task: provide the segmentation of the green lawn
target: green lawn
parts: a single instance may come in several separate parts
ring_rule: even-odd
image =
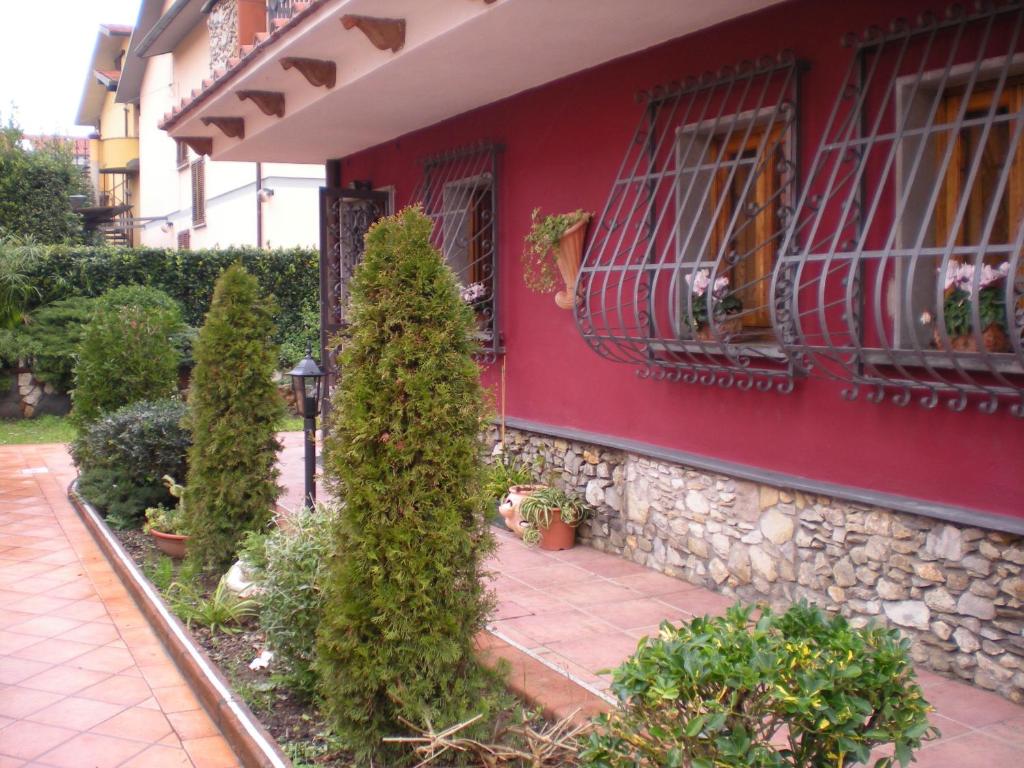
[[[55,443],[66,443],[72,441],[77,431],[65,417],[47,415],[38,418],[30,419],[0,419],[0,445]],[[281,425],[280,431],[302,431],[303,421],[301,417],[288,416]]]
[[[67,443],[74,439],[76,433],[75,429],[66,418],[48,415],[32,419],[0,419],[0,445],[54,443]]]

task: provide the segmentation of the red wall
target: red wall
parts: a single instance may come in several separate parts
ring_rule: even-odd
[[[789,48],[812,65],[803,79],[800,146],[805,168],[809,166],[849,60],[849,51],[840,46],[841,34],[887,23],[898,14],[912,19],[918,10],[943,7],[910,1],[863,0],[853,3],[795,0],[544,86],[344,159],[342,180],[370,179],[375,186],[395,185],[398,206],[406,204],[417,182],[420,157],[488,138],[506,146],[499,170],[498,201],[499,286],[507,370],[507,414],[511,416],[633,439],[794,475],[1024,518],[1024,422],[1003,409],[990,416],[973,409],[956,414],[941,406],[935,410],[842,400],[838,383],[812,378],[798,381],[793,394],[784,395],[639,379],[631,366],[606,361],[588,349],[578,333],[571,313],[557,308],[552,296],[532,294],[523,284],[520,256],[534,206],[551,213],[582,208],[600,212],[643,110],[634,97],[638,90],[756,56]],[[497,387],[497,364],[483,374],[488,386]]]

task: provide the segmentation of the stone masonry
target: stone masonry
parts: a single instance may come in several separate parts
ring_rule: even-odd
[[[226,68],[228,59],[236,55],[239,48],[238,31],[238,15],[237,0],[220,0],[210,12],[207,18],[207,23],[209,34],[210,58],[210,71]]]
[[[929,518],[732,478],[614,449],[509,429],[504,450],[534,468],[539,479],[580,493],[595,510],[579,532],[580,539],[598,550],[613,552],[648,567],[749,602],[764,601],[780,607],[804,597],[860,626],[874,619],[899,628],[909,638],[914,661],[996,692],[1018,703],[1024,702],[1024,537],[952,524]],[[486,435],[491,446],[499,441],[496,427]]]

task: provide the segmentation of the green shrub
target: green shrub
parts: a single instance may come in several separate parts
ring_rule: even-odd
[[[65,393],[73,386],[73,374],[79,347],[81,343],[86,325],[93,311],[93,300],[85,297],[75,297],[44,306],[32,312],[30,322],[14,331],[13,343],[16,357],[31,361],[31,367],[36,378]]]
[[[621,701],[620,709],[604,717],[581,756],[583,765],[605,768],[631,768],[638,765],[747,768],[841,766],[867,762],[873,746],[894,743],[896,760],[905,766],[924,738],[932,736],[926,713],[930,711],[908,660],[908,642],[895,630],[878,627],[853,629],[843,617],[827,618],[818,607],[801,602],[780,615],[765,609],[755,624],[750,621],[751,608],[732,607],[723,618],[698,618],[677,628],[665,622],[658,638],[645,638],[634,655],[615,671],[612,688]],[[885,759],[874,764],[879,768],[893,764]]]
[[[320,623],[317,667],[327,711],[339,733],[363,758],[384,753],[381,737],[406,730],[401,721],[451,723],[488,709],[489,677],[476,662],[472,638],[483,626],[491,604],[481,579],[484,557],[494,546],[484,515],[483,473],[477,436],[486,412],[473,354],[474,312],[460,300],[457,279],[429,243],[430,221],[416,208],[379,221],[366,236],[364,259],[351,282],[350,329],[341,352],[342,379],[334,394],[332,429],[324,459],[335,495],[346,503],[333,536],[335,553],[328,582],[324,620]]]
[[[283,403],[272,381],[277,355],[272,341],[274,304],[262,295],[257,282],[239,263],[228,268],[218,281],[206,322],[200,330],[194,352],[196,362],[189,397],[189,424],[194,440],[189,456],[186,524],[190,534],[189,552],[202,567],[220,568],[229,565],[247,531],[261,531],[270,520],[280,489],[277,484],[276,454],[279,448],[274,429],[283,416]]]
[[[79,487],[82,494],[114,524],[120,527],[139,526],[147,507],[174,503],[162,481],[164,474],[182,478],[186,471],[186,455],[190,442],[189,434],[181,423],[186,411],[184,404],[176,399],[134,403],[98,419],[81,432],[70,449],[81,474]]]
[[[215,589],[208,597],[203,595],[196,581],[185,580],[174,581],[167,590],[173,612],[190,628],[194,624],[206,627],[213,633],[235,634],[248,619],[256,615],[258,606],[254,600],[240,598],[228,589],[225,579],[221,578]]]
[[[318,295],[319,291],[318,252],[310,247],[267,250],[249,247],[184,251],[143,247],[129,248],[82,246],[49,246],[36,249],[26,268],[30,284],[39,290],[30,303],[30,308],[76,296],[96,297],[113,288],[130,284],[147,285],[164,291],[181,305],[184,322],[195,327],[201,325],[212,298],[215,281],[228,266],[239,261],[258,281],[262,292],[275,298],[278,308],[273,340],[282,347],[277,367],[287,371],[303,356],[306,343],[318,344],[319,324]]]
[[[82,337],[75,369],[75,388],[73,392],[73,419],[80,425],[88,424],[107,412],[133,402],[170,397],[177,392],[178,371],[181,355],[174,343],[174,337],[183,330],[180,309],[174,300],[161,291],[143,286],[124,286],[107,292],[97,300]]]
[[[314,667],[316,651],[316,630],[323,618],[324,588],[332,542],[331,532],[336,523],[337,511],[328,505],[319,505],[313,510],[302,509],[288,518],[286,524],[271,531],[264,541],[264,564],[258,573],[258,583],[262,590],[261,599],[260,624],[275,655],[275,662],[281,662],[285,669],[283,676],[289,688],[308,697],[315,696],[318,680]]]

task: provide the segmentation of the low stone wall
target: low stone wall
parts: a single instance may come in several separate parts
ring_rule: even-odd
[[[1019,703],[1024,701],[1024,537],[950,524],[929,518],[741,480],[614,449],[510,429],[506,431],[505,451],[539,470],[539,476],[583,495],[597,512],[580,528],[580,539],[596,549],[611,552],[676,577],[748,601],[766,601],[780,607],[803,597],[848,618],[857,626],[876,619],[898,627],[911,639],[913,660],[935,670],[969,680]],[[499,441],[496,427],[486,435],[492,445]]]
[[[21,415],[26,418],[48,414],[63,415],[70,411],[70,400],[66,395],[55,390],[52,385],[37,380],[31,372],[24,371],[17,374],[17,386],[19,406]]]

